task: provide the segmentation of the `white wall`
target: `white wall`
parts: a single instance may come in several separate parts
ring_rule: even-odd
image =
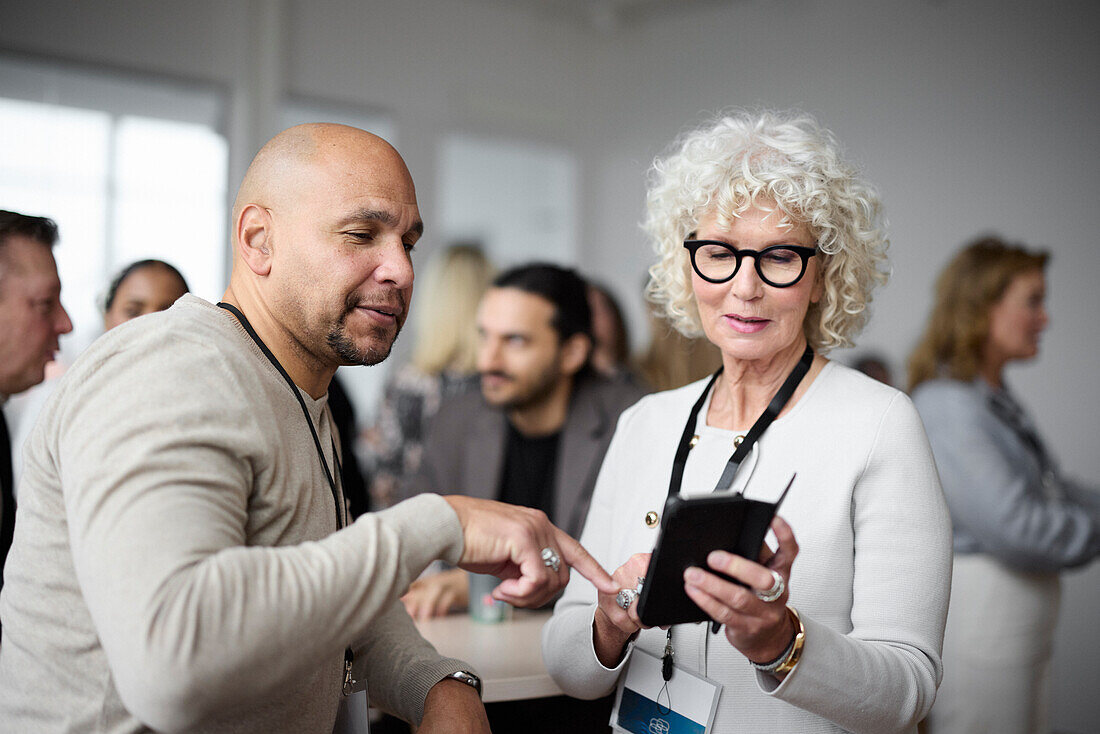
[[[1093,241],[1100,93],[1100,9],[1090,0],[1004,2],[1000,0],[765,0],[704,4],[609,34],[487,0],[250,0],[246,2],[113,0],[94,3],[4,1],[0,3],[0,50],[222,84],[232,102],[226,127],[235,150],[232,187],[256,146],[272,131],[272,108],[283,91],[362,105],[391,115],[418,188],[431,242],[439,142],[448,132],[524,139],[574,149],[581,164],[580,265],[616,286],[636,327],[642,328],[641,306],[634,302],[649,256],[635,224],[641,219],[644,171],[650,159],[688,122],[726,105],[800,106],[816,114],[837,133],[883,193],[892,227],[894,279],[875,301],[875,317],[861,344],[886,351],[899,370],[929,308],[931,279],[957,246],[975,234],[991,230],[1052,251],[1050,308],[1053,320],[1040,359],[1009,374],[1067,469],[1100,482],[1098,395],[1093,366],[1100,335],[1100,250]],[[1065,731],[1100,731],[1100,637],[1093,626],[1100,604],[1100,567],[1069,575],[1056,660],[1055,721]]]
[[[1099,485],[1100,384],[1093,375],[1100,335],[1100,252],[1093,227],[1100,143],[1100,46],[1095,39],[1100,11],[1095,3],[911,2],[817,2],[785,0],[712,7],[619,36],[608,59],[609,89],[619,90],[602,110],[604,141],[591,143],[599,168],[590,174],[592,200],[600,207],[583,247],[607,273],[647,247],[632,223],[641,219],[644,170],[649,160],[689,121],[725,105],[799,106],[816,114],[834,130],[882,191],[891,223],[893,279],[875,300],[875,315],[859,346],[884,350],[900,371],[926,317],[934,276],[962,241],[991,230],[1054,253],[1049,271],[1051,324],[1039,360],[1010,370],[1009,379],[1034,414],[1066,469]],[[1067,575],[1062,619],[1056,643],[1054,722],[1065,731],[1100,732],[1100,637],[1094,623],[1100,613],[1100,565]]]

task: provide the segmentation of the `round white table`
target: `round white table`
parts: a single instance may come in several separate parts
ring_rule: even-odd
[[[499,623],[481,623],[473,621],[467,613],[459,613],[417,622],[420,633],[443,655],[469,662],[481,677],[483,686],[483,699],[486,703],[539,698],[561,695],[562,691],[547,673],[541,653],[541,630],[552,612],[515,610],[513,618]]]

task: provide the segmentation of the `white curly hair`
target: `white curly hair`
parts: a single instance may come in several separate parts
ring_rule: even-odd
[[[652,241],[660,260],[649,269],[648,298],[679,332],[694,338],[703,333],[691,282],[689,254],[682,246],[704,214],[713,211],[725,222],[752,207],[779,209],[785,223],[805,223],[817,241],[824,296],[807,313],[803,328],[810,345],[819,352],[850,345],[865,324],[874,288],[886,282],[885,260],[888,244],[880,199],[876,192],[842,156],[836,137],[805,112],[733,111],[721,114],[716,121],[683,133],[650,168],[644,229]]]

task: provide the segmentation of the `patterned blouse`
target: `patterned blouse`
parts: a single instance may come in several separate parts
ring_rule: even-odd
[[[364,432],[365,454],[370,480],[370,492],[373,509],[384,509],[403,499],[397,495],[403,477],[415,472],[420,465],[427,428],[443,400],[476,390],[479,386],[479,375],[450,372],[427,374],[410,364],[399,369],[385,391],[375,424]]]

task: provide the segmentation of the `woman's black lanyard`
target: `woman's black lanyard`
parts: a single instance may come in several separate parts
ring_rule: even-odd
[[[793,368],[767,407],[735,449],[713,491],[725,491],[729,489],[741,464],[759,438],[785,407],[811,366],[814,356],[812,349],[808,344],[799,361]],[[669,487],[669,496],[679,493],[688,454],[696,443],[695,432],[699,413],[723,369],[719,368],[712,377],[691,410],[675,455]],[[667,682],[671,676],[671,660],[673,655],[671,643],[672,627],[667,634],[662,674]],[[717,633],[722,625],[712,621],[712,633]]]
[[[337,526],[337,531],[345,525],[344,515],[341,510],[340,494],[336,479],[330,469],[322,449],[318,434],[300,391],[282,365],[256,332],[245,315],[233,305],[220,301],[217,305],[233,314],[267,359],[285,380],[300,406],[311,433],[319,459],[334,500]],[[350,647],[345,649],[344,695],[350,695],[352,687],[351,671],[354,659],[354,654]],[[340,470],[340,463],[334,440],[331,448],[338,473]]]
[[[811,366],[814,356],[812,349],[808,344],[805,351],[767,407],[735,449],[713,491],[724,491],[729,489],[740,465],[759,438],[785,407]],[[691,410],[675,455],[669,487],[669,496],[679,492],[688,455],[695,443],[695,433],[698,416],[723,368],[719,368],[713,376]]]

